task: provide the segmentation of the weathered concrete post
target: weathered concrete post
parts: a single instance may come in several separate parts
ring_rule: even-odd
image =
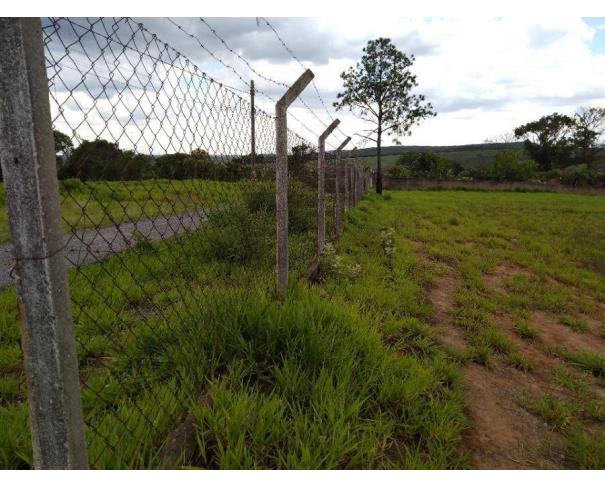
[[[38,469],[86,469],[88,465],[79,383],[79,376],[68,286],[63,250],[63,242],[54,144],[40,18],[0,18],[0,138],[0,154],[16,268],[18,300],[22,330],[21,336],[27,385],[34,467]]]
[[[353,208],[355,205],[354,198],[355,194],[354,179],[354,167],[351,163],[352,157],[358,147],[354,147],[350,153],[348,158],[350,162],[347,164],[347,168],[346,181],[348,186],[348,190],[347,199],[348,208]]]
[[[349,191],[349,208],[353,208],[355,206],[354,201],[354,178],[353,173],[354,169],[352,164],[350,162],[347,166],[347,170],[348,174],[347,175]]]
[[[335,189],[335,205],[334,209],[335,213],[336,236],[340,235],[342,231],[342,223],[344,216],[344,210],[346,203],[343,199],[342,192],[343,186],[346,186],[345,181],[345,166],[342,160],[342,150],[349,142],[352,139],[348,136],[337,149],[336,154],[336,166]]]
[[[358,180],[357,182],[358,174],[357,168],[354,164],[352,167],[352,187],[353,205],[351,206],[355,207],[357,204]]]
[[[256,146],[255,117],[255,87],[254,82],[255,81],[251,80],[250,91],[250,95],[251,109],[250,113],[251,119],[251,152],[250,156],[251,160],[251,179],[253,182],[256,181],[256,166],[255,168],[256,160]]]
[[[343,168],[344,182],[344,213],[351,207],[350,202],[350,181],[349,170],[350,168],[348,162],[345,163],[343,161],[344,170]],[[348,161],[348,156],[346,160]]]
[[[325,142],[327,138],[335,129],[340,123],[339,119],[335,119],[318,138],[318,164],[317,168],[318,184],[317,222],[317,226],[316,239],[318,255],[322,255],[325,247],[325,233],[326,229],[325,214]]]
[[[282,292],[286,289],[288,280],[288,201],[287,197],[288,187],[288,153],[287,112],[288,107],[299,95],[311,81],[314,77],[313,71],[307,69],[276,103],[276,206],[277,236],[276,263],[278,292]]]

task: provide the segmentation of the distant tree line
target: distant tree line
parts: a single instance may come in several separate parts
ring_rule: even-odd
[[[233,181],[250,177],[251,171],[251,156],[230,157],[226,160],[214,160],[204,149],[195,149],[188,153],[174,153],[155,156],[140,154],[130,150],[121,149],[117,143],[101,139],[83,142],[75,148],[70,138],[62,132],[55,130],[54,135],[58,174],[60,179],[76,178],[84,181],[91,180],[134,180],[156,178],[183,180],[194,178]],[[259,167],[266,162],[263,155],[257,154],[255,160]]]
[[[562,114],[554,113],[515,128],[514,135],[517,139],[524,141],[527,154],[537,163],[540,170],[545,171],[580,164],[586,164],[588,168],[592,167],[603,147],[602,138],[605,131],[605,108],[592,107],[580,109],[573,117]]]
[[[174,153],[155,156],[140,154],[130,150],[121,149],[117,143],[101,139],[83,142],[75,148],[69,136],[57,130],[53,130],[58,176],[62,180],[74,178],[84,181],[111,180],[135,180],[156,178],[167,179],[206,179],[228,181],[234,181],[251,178],[252,158],[250,154],[243,156],[223,156],[220,160],[213,158],[203,149],[195,149],[188,153]],[[293,147],[288,159],[292,174],[303,180],[316,178],[315,168],[307,162],[317,161],[317,152],[305,142]],[[257,179],[273,178],[273,172],[269,164],[274,162],[274,155],[256,154],[255,159]]]
[[[596,167],[596,161],[604,157],[603,136],[605,132],[605,108],[581,108],[573,117],[555,113],[517,127],[513,132],[497,140],[503,142],[523,141],[526,157],[519,150],[501,150],[491,165],[486,164],[476,168],[465,168],[462,164],[430,151],[420,152],[409,152],[401,156],[394,167],[389,170],[389,175],[394,178],[465,179],[505,181],[556,180],[564,184],[575,185],[605,185],[605,171]]]

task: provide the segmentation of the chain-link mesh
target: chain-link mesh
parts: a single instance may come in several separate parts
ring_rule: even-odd
[[[221,293],[228,293],[232,284],[269,291],[275,287],[275,117],[255,109],[256,153],[251,155],[251,106],[246,93],[213,80],[186,57],[130,18],[67,19],[53,17],[42,22],[65,238],[64,251],[68,267],[90,467],[99,468],[141,468],[191,464],[187,418],[192,407],[203,400],[202,392],[213,371],[199,310]],[[294,280],[316,257],[317,197],[317,147],[290,130],[288,135],[289,159],[289,247],[291,275]],[[16,450],[27,451],[28,431],[24,394],[1,397],[10,412]],[[326,236],[335,235],[335,152],[326,152]],[[31,458],[2,459],[8,468],[31,465]],[[4,291],[0,298],[9,302],[14,291]]]

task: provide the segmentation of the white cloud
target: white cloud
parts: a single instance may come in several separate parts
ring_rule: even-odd
[[[590,27],[579,18],[435,18],[394,18],[386,16],[379,18],[270,19],[286,42],[315,74],[315,82],[330,112],[334,114],[332,103],[341,87],[340,73],[359,59],[366,41],[379,36],[390,37],[402,51],[418,56],[413,69],[418,77],[420,93],[424,93],[438,111],[438,116],[415,128],[412,136],[402,140],[404,144],[454,144],[473,143],[509,130],[533,118],[556,111],[570,113],[580,105],[605,104],[605,55],[591,52],[590,43],[599,27]],[[253,67],[267,76],[288,84],[293,82],[302,71],[267,27],[249,19],[206,19],[227,42],[229,46],[248,59]],[[255,77],[246,65],[228,51],[198,19],[177,19],[184,29],[198,37],[192,40],[164,19],[141,19],[147,27],[191,59],[214,78],[241,89],[247,88],[231,69],[222,66],[200,46],[200,42],[238,72],[245,81]],[[291,112],[316,133],[322,132],[322,124],[298,102]],[[302,98],[326,124],[330,121],[313,89],[308,87]],[[342,130],[350,134],[364,127],[360,121],[346,112],[338,112]],[[256,78],[257,87],[276,100],[285,89]],[[273,102],[258,96],[258,106],[273,114]],[[292,119],[289,126],[310,140],[313,136]]]

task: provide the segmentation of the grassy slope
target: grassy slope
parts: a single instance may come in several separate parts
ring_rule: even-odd
[[[76,180],[61,181],[60,196],[65,229],[110,226],[114,224],[162,215],[186,212],[190,208],[211,206],[214,201],[225,200],[233,191],[237,191],[237,183],[230,183],[200,180],[154,180],[110,182],[106,181],[82,183]],[[0,182],[0,244],[9,240],[9,230],[4,187]]]

